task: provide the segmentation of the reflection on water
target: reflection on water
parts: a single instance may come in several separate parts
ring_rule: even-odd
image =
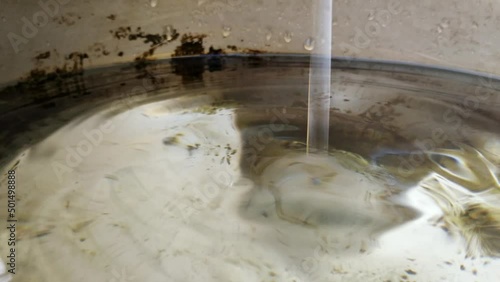
[[[281,81],[273,86],[265,79],[258,88],[253,79],[237,81],[240,88],[215,87],[208,84],[182,90],[191,94],[176,98],[160,93],[131,100],[125,104],[97,107],[87,115],[71,120],[30,148],[23,150],[2,169],[3,173],[17,162],[18,272],[12,281],[401,281],[495,281],[500,273],[500,179],[500,134],[493,114],[470,114],[458,133],[440,117],[452,102],[446,94],[432,99],[420,92],[414,97],[418,82],[375,72],[346,69],[336,74],[334,87],[338,100],[331,112],[329,155],[305,155],[306,89],[296,82],[294,87],[284,87]],[[299,71],[277,77],[306,81],[308,77]],[[278,70],[264,68],[253,74],[270,76]],[[2,229],[0,236],[5,243],[9,234]],[[5,201],[7,194],[2,189],[0,200]],[[70,112],[62,112],[56,117],[62,119]],[[2,244],[0,251],[3,258],[7,251]],[[433,138],[438,128],[442,138]],[[7,212],[1,209],[0,214],[4,219]]]

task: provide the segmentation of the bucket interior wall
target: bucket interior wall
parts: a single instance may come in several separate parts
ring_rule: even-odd
[[[252,50],[274,53],[308,53],[303,44],[312,33],[313,16],[309,1],[211,0],[169,1],[148,0],[105,3],[96,0],[84,1],[49,0],[38,2],[27,2],[8,0],[2,3],[0,28],[2,60],[0,60],[0,83],[10,83],[34,70],[51,70],[72,64],[67,58],[75,52],[88,55],[83,66],[90,68],[133,60],[155,46],[154,54],[149,59],[171,57],[184,34],[204,34],[204,52],[208,52],[211,45],[228,53]],[[428,1],[416,3],[412,1],[378,0],[369,1],[356,0],[352,1],[334,1],[333,30],[333,55],[411,62],[500,74],[496,63],[499,59],[497,49],[500,38],[496,27],[500,25],[500,4],[490,0],[468,1]],[[165,41],[148,40],[148,36],[165,36]]]

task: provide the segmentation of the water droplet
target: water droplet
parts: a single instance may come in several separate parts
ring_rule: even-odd
[[[335,19],[332,24],[334,26],[338,25],[337,21]]]
[[[169,41],[173,40],[174,36],[176,32],[174,28],[170,25],[167,25],[165,28],[165,33],[167,41]]]
[[[307,51],[312,51],[314,49],[315,41],[312,37],[309,37],[305,40],[304,45],[304,49],[309,50]]]
[[[50,45],[50,43],[48,41],[45,43],[48,48]]]
[[[225,38],[229,36],[231,32],[231,27],[225,26],[224,26],[222,30],[222,36]]]
[[[369,12],[368,16],[368,20],[371,21],[373,20],[375,16],[375,12],[373,10]]]
[[[158,1],[156,0],[150,0],[150,6],[154,8],[155,7],[157,6]]]
[[[272,32],[270,31],[269,30],[266,34],[266,41],[270,41],[272,37]]]
[[[440,24],[439,26],[438,24],[437,28],[437,32],[440,33],[442,33],[443,29]]]
[[[286,43],[290,43],[292,39],[292,33],[289,31],[285,31],[284,36],[284,40]]]
[[[2,18],[1,16],[2,22],[6,22],[6,18],[2,16]]]

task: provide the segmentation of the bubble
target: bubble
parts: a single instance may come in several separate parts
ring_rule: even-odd
[[[155,7],[157,6],[158,1],[156,0],[150,0],[150,6],[154,8]]]
[[[290,43],[292,39],[292,33],[289,31],[285,31],[284,36],[284,40],[286,43]]]
[[[309,37],[305,40],[304,45],[304,49],[308,50],[306,51],[311,51],[313,50],[315,45],[315,40],[311,37]]]
[[[228,26],[224,26],[222,30],[222,36],[225,38],[229,36],[231,32],[231,28]]]

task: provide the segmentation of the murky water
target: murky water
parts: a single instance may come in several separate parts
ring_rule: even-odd
[[[2,137],[11,152],[2,161],[2,187],[7,187],[7,170],[16,169],[16,198],[16,273],[11,281],[497,281],[500,276],[500,141],[499,82],[494,79],[433,69],[382,63],[338,60],[334,63],[329,153],[306,156],[308,61],[306,57],[252,56],[248,57],[210,57],[163,62],[139,71],[124,67],[89,72],[77,82],[90,93],[82,96],[68,94],[9,110],[0,119],[11,124]],[[26,129],[15,117],[21,116],[34,117]],[[1,241],[8,242],[8,229],[0,231]],[[1,189],[0,201],[7,203],[7,189]],[[0,249],[3,261],[9,253],[2,242]],[[1,218],[7,218],[7,210],[1,209]],[[49,84],[43,91],[53,91]]]

